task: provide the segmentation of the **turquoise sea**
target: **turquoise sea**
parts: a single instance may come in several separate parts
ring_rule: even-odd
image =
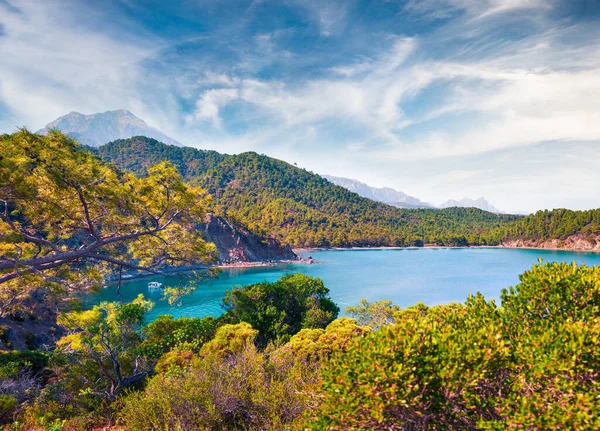
[[[224,292],[235,286],[275,280],[287,273],[298,272],[322,278],[330,291],[330,295],[343,312],[347,306],[357,304],[363,297],[372,302],[386,298],[403,307],[422,302],[431,305],[465,301],[470,293],[481,292],[489,299],[498,298],[502,289],[518,283],[518,275],[529,268],[540,258],[546,261],[584,262],[588,265],[600,265],[600,253],[583,253],[559,251],[477,248],[421,248],[417,249],[383,249],[312,251],[301,255],[311,256],[320,263],[310,265],[301,263],[261,267],[225,269],[217,278],[201,281],[196,291],[182,299],[181,305],[171,306],[160,298],[160,292],[149,292],[147,286],[149,281],[158,281],[166,285],[177,285],[178,277],[151,277],[125,281],[122,285],[120,298],[113,287],[104,288],[100,293],[86,296],[85,302],[88,306],[106,300],[131,300],[140,293],[156,300],[156,305],[147,317],[151,320],[162,314],[193,317],[218,316],[223,312],[220,305]]]

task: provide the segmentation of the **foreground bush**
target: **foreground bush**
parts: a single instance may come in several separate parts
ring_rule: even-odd
[[[233,323],[246,322],[259,332],[256,343],[264,348],[270,341],[279,343],[288,341],[291,336],[306,328],[324,328],[338,316],[339,308],[329,297],[329,290],[324,285],[322,280],[301,274],[289,274],[274,282],[264,282],[236,288],[226,294],[223,300],[226,313],[223,317],[224,322]]]
[[[314,395],[318,381],[317,369],[311,363],[295,361],[292,357],[289,361],[271,362],[266,354],[258,351],[251,340],[227,355],[221,350],[206,356],[193,358],[190,368],[180,372],[172,372],[154,377],[143,392],[133,393],[127,399],[121,417],[127,430],[175,430],[179,431],[206,430],[281,430],[296,420],[305,409],[315,404]]]
[[[204,345],[199,355],[194,356],[186,368],[184,361],[152,379],[144,391],[133,393],[125,400],[125,406],[120,415],[125,427],[132,430],[271,430],[276,431],[301,427],[301,413],[318,405],[320,386],[319,367],[330,355],[345,348],[353,338],[361,336],[369,330],[357,325],[353,319],[342,318],[333,322],[325,329],[307,329],[294,336],[290,342],[277,349],[270,347],[263,351],[257,350],[254,340],[258,333],[249,324],[225,325],[218,330],[213,341]],[[308,344],[303,341],[308,339],[312,340]]]
[[[600,369],[600,269],[557,263],[536,265],[521,276],[520,285],[502,292],[503,309],[479,295],[471,298],[463,305],[409,308],[396,315],[396,324],[386,326],[361,339],[327,364],[323,374],[324,401],[307,427],[313,430],[381,430],[548,429],[591,430],[600,429],[600,385],[598,380]]]

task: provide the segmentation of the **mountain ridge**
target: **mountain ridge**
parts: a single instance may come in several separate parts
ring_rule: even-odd
[[[437,208],[441,209],[454,207],[463,208],[476,208],[497,214],[503,214],[505,213],[491,204],[483,197],[474,200],[465,197],[459,200],[450,199],[438,206],[428,203],[402,192],[389,187],[377,188],[354,179],[347,178],[328,175],[320,175],[335,184],[341,186],[366,198],[398,207],[407,209],[424,208]]]
[[[474,200],[466,197],[458,200],[451,199],[439,205],[439,208],[460,207],[473,207],[477,208],[494,213],[499,214],[504,214],[504,212],[500,210],[488,202],[484,197],[480,197]]]
[[[434,206],[407,194],[389,187],[376,188],[357,180],[347,178],[328,175],[320,175],[324,178],[337,185],[341,186],[366,198],[391,205],[401,208],[434,208]]]
[[[81,144],[93,147],[97,147],[109,142],[119,139],[125,139],[137,136],[145,136],[156,139],[169,145],[184,146],[156,128],[150,126],[143,120],[126,109],[119,109],[111,111],[86,115],[75,111],[69,113],[56,119],[37,131],[38,134],[46,134],[49,130],[56,129],[75,139]]]

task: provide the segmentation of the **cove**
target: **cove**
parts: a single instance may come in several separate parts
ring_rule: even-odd
[[[171,305],[160,299],[161,293],[149,291],[147,287],[149,281],[158,281],[166,285],[177,285],[178,277],[150,277],[124,281],[121,288],[121,296],[117,296],[116,287],[108,287],[95,294],[85,295],[84,306],[90,307],[102,301],[131,300],[141,293],[155,301],[155,306],[147,316],[150,321],[162,314],[171,314],[177,317],[191,317],[218,316],[223,313],[220,304],[225,291],[235,286],[275,280],[288,273],[297,272],[322,278],[332,297],[343,312],[348,305],[355,305],[363,298],[372,301],[387,299],[403,307],[422,302],[428,305],[462,302],[472,293],[481,292],[488,299],[498,299],[502,289],[518,283],[518,276],[538,260],[549,261],[584,263],[589,266],[600,265],[600,253],[518,249],[486,248],[420,248],[416,249],[379,249],[315,251],[300,253],[305,257],[310,255],[320,263],[311,265],[302,263],[284,264],[268,267],[232,268],[225,269],[217,278],[200,281],[197,290],[183,298],[180,305]]]

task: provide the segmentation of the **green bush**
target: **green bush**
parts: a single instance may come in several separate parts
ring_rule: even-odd
[[[33,373],[36,374],[42,371],[48,364],[49,357],[47,353],[39,351],[23,350],[15,350],[11,351],[0,351],[0,368],[4,367],[11,364],[16,364],[21,370],[27,368]]]
[[[162,315],[142,329],[144,341],[138,348],[138,352],[143,352],[144,356],[154,358],[158,358],[163,354],[172,350],[191,351],[198,352],[205,343],[213,338],[216,331],[220,324],[219,320],[213,317],[197,318],[188,318],[186,317],[175,319],[170,315]]]
[[[238,354],[245,349],[248,343],[253,343],[258,333],[250,324],[243,322],[235,325],[228,324],[221,327],[217,330],[214,339],[204,345],[200,352],[204,356],[212,355],[224,359],[231,355]]]
[[[0,396],[0,423],[5,424],[11,421],[17,406],[17,401],[15,397],[11,395],[5,394]]]
[[[315,390],[318,380],[318,374],[315,368],[302,362],[290,361],[271,362],[266,354],[258,351],[252,342],[247,342],[242,350],[225,358],[217,355],[210,355],[195,358],[186,372],[162,374],[152,378],[144,391],[133,393],[126,399],[121,415],[121,419],[127,430],[159,430],[163,431],[206,430],[269,430],[276,431],[287,429],[295,423],[305,409],[311,406],[316,400]]]
[[[301,274],[289,274],[272,283],[266,282],[235,288],[231,291],[227,292],[223,301],[226,311],[222,321],[229,323],[247,322],[255,329],[259,331],[257,338],[257,344],[264,347],[270,342],[282,343],[288,341],[290,337],[304,328],[324,328],[338,316],[339,309],[328,295],[329,291],[324,285],[321,279],[311,277]]]
[[[482,429],[493,430],[516,429],[532,430],[547,429],[600,430],[600,348],[600,269],[559,263],[538,264],[522,275],[520,284],[502,293],[503,309],[479,295],[469,298],[465,305],[408,308],[396,315],[396,322],[355,341],[343,354],[335,355],[323,371],[323,402],[305,428],[313,430],[393,430]]]

